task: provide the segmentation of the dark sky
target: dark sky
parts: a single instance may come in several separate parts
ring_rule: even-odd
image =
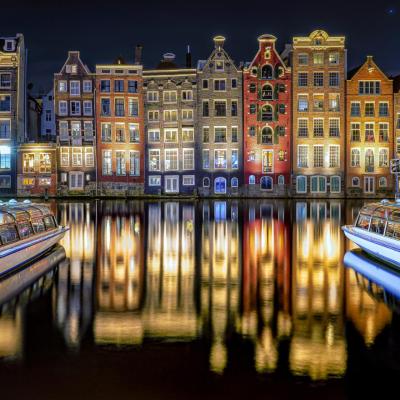
[[[186,45],[190,43],[194,60],[207,58],[213,47],[212,37],[217,34],[227,36],[226,48],[235,61],[251,60],[257,48],[257,37],[264,33],[271,33],[278,37],[278,48],[282,48],[295,35],[305,35],[320,27],[333,35],[339,34],[347,36],[348,60],[349,69],[360,64],[368,53],[374,56],[376,61],[387,74],[400,72],[400,0],[389,1],[383,0],[368,1],[338,0],[300,1],[276,0],[240,1],[236,7],[234,0],[174,1],[143,0],[96,2],[87,0],[49,1],[36,1],[16,0],[2,4],[1,14],[0,36],[14,35],[17,31],[24,33],[29,53],[29,81],[34,83],[35,91],[51,88],[53,72],[58,72],[65,60],[68,50],[80,50],[83,61],[92,67],[97,63],[111,62],[119,55],[123,55],[127,61],[133,61],[134,47],[138,42],[144,46],[143,52],[144,66],[150,68],[155,66],[164,52],[174,52],[183,64]]]

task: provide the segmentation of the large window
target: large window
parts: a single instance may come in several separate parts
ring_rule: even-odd
[[[273,144],[273,132],[271,128],[269,127],[264,127],[261,132],[261,144]]]
[[[112,151],[110,150],[107,150],[103,151],[103,160],[102,164],[103,168],[102,170],[102,174],[107,176],[108,175],[112,175]]]
[[[124,100],[123,98],[116,98],[115,101],[115,116],[120,117],[125,115]]]
[[[226,80],[224,79],[214,79],[214,90],[217,91],[225,91],[226,89]]]
[[[0,89],[10,89],[11,87],[11,73],[1,73],[0,76]]]
[[[352,149],[351,150],[351,167],[360,167],[360,160],[361,158],[360,149],[354,148]]]
[[[111,92],[110,91],[110,80],[101,80],[100,83],[100,92],[107,93]]]
[[[167,122],[173,122],[177,121],[178,117],[178,115],[177,110],[164,110],[164,121]]]
[[[73,96],[79,96],[80,94],[80,81],[70,81],[70,95]]]
[[[126,141],[125,134],[125,125],[123,124],[116,124],[115,127],[115,141],[118,143],[123,143]]]
[[[299,72],[298,75],[298,86],[301,87],[307,87],[308,85],[308,74],[305,72]]]
[[[101,125],[101,138],[102,142],[111,142],[112,140],[111,128],[111,124],[109,123],[104,123],[102,124]]]
[[[130,164],[129,175],[134,176],[139,176],[140,174],[140,152],[138,151],[130,151],[129,155],[130,159]]]
[[[273,79],[273,70],[272,66],[267,64],[268,65],[264,65],[261,69],[261,79]]]
[[[138,89],[138,82],[135,80],[128,80],[128,92],[131,93],[137,93]]]
[[[330,118],[329,121],[329,136],[332,137],[339,137],[340,135],[340,119],[338,118]]]
[[[102,98],[101,101],[101,115],[104,116],[110,116],[111,114],[110,99],[108,98]]]
[[[265,173],[272,173],[273,171],[273,150],[264,150],[262,153],[262,172]]]
[[[386,102],[379,102],[379,115],[380,117],[384,117],[389,116],[389,104]]]
[[[114,80],[114,92],[124,92],[124,81],[119,79],[115,79],[117,80]]]
[[[125,151],[116,151],[116,175],[122,176],[126,175],[126,164]]]
[[[80,147],[73,147],[72,150],[72,166],[82,166],[83,162],[82,155],[82,148]]]
[[[225,194],[226,192],[226,179],[222,177],[219,177],[215,179],[214,184],[214,192],[217,194]]]
[[[330,72],[329,75],[329,86],[332,87],[338,87],[339,85],[339,73],[337,72]]]
[[[361,136],[360,123],[351,123],[351,141],[354,142],[358,142],[361,140]]]
[[[0,120],[0,139],[9,139],[11,136],[11,121],[8,119],[4,119],[6,120]]]
[[[194,140],[194,129],[192,128],[182,128],[182,141],[187,142],[193,142]]]
[[[268,176],[262,176],[260,180],[260,186],[261,190],[272,191],[273,189],[273,182],[272,177]]]
[[[298,98],[298,111],[301,112],[307,112],[308,110],[308,96],[306,95],[299,95]]]
[[[166,149],[165,152],[165,171],[169,171],[178,170],[178,149]]]
[[[314,153],[314,167],[316,168],[320,168],[324,166],[324,146],[322,145],[314,145],[313,149]]]
[[[299,145],[298,148],[298,164],[297,162],[298,168],[307,168],[308,166],[308,145]]]
[[[228,151],[219,149],[214,151],[214,166],[216,169],[220,169],[227,168],[227,152]]]
[[[375,113],[374,110],[374,103],[372,102],[366,102],[365,105],[365,116],[368,117],[373,117]]]
[[[140,141],[140,136],[139,125],[130,123],[128,126],[129,130],[129,141],[132,143],[139,143]]]
[[[320,112],[324,111],[324,95],[322,94],[314,94],[313,99],[313,111]]]
[[[177,101],[177,92],[175,91],[164,91],[163,94],[163,102],[166,103],[176,103]]]
[[[298,119],[298,136],[301,137],[307,137],[308,135],[308,119],[303,118],[299,118],[301,119]]]
[[[208,117],[209,115],[209,101],[207,100],[203,100],[202,103],[202,116],[204,117]]]
[[[351,116],[353,116],[357,117],[361,115],[360,103],[358,102],[351,102],[350,111]]]
[[[35,167],[34,169],[35,163],[35,155],[32,153],[24,153],[23,156],[23,172],[26,173],[31,173],[35,172]]]
[[[149,150],[149,171],[159,171],[160,169],[160,150],[156,149],[152,149],[154,150]]]
[[[379,167],[386,168],[389,166],[389,160],[388,149],[384,148],[385,149],[379,149]]]
[[[209,151],[208,149],[204,149],[202,153],[202,164],[204,169],[208,169],[210,166],[210,162]]]
[[[380,81],[359,81],[359,94],[380,94],[380,87],[381,89]]]
[[[214,139],[215,143],[225,143],[227,140],[227,128],[225,127],[215,127],[214,130]]]
[[[11,96],[9,95],[1,95],[0,98],[0,112],[10,112],[11,110]]]
[[[314,137],[323,137],[324,135],[324,119],[322,118],[314,118],[313,121],[313,133]]]
[[[340,163],[339,146],[337,145],[330,145],[329,148],[329,167],[332,168],[338,168]]]
[[[129,98],[128,103],[128,110],[129,116],[138,117],[139,113],[139,104],[137,99]]]
[[[183,169],[186,170],[193,170],[194,168],[194,149],[183,149]]]
[[[324,84],[324,73],[322,72],[314,72],[313,79],[314,77],[314,87],[322,87]]]
[[[379,123],[379,141],[382,142],[388,142],[389,136],[389,124],[387,123]]]
[[[365,141],[368,142],[373,142],[375,141],[374,134],[374,123],[365,123]]]
[[[50,153],[40,153],[39,158],[39,172],[42,173],[51,173],[51,157]]]
[[[91,116],[93,112],[92,105],[92,101],[88,100],[90,101],[84,101],[83,104],[83,114],[87,116]]]
[[[374,150],[372,149],[367,149],[365,153],[365,172],[370,173],[374,172],[375,160],[374,154]]]
[[[81,115],[81,102],[79,101],[70,101],[70,114],[73,116],[77,116]]]
[[[165,129],[164,132],[164,138],[165,142],[177,142],[178,138],[178,130],[176,129]]]
[[[214,115],[217,117],[225,117],[226,115],[226,101],[221,101],[218,100],[214,101],[214,109],[215,107]]]
[[[326,177],[322,176],[312,176],[311,179],[311,192],[314,193],[325,193],[326,191],[326,181],[327,181]]]
[[[238,162],[238,150],[234,149],[232,150],[231,151],[231,165],[232,169],[237,169],[239,167]]]
[[[273,90],[272,85],[268,84],[266,84],[262,87],[261,94],[261,99],[264,100],[272,100],[273,98]]]
[[[307,177],[305,176],[297,176],[296,179],[296,192],[299,193],[306,193],[307,191]]]

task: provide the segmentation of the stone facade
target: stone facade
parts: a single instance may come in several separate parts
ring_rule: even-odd
[[[0,195],[12,195],[16,193],[17,189],[17,146],[26,140],[27,107],[26,84],[26,53],[23,34],[18,34],[14,37],[0,37]]]
[[[67,60],[60,71],[54,75],[54,98],[57,140],[58,144],[58,193],[62,195],[67,194],[93,194],[96,187],[95,138],[94,103],[94,75],[82,61],[78,51],[69,51]]]
[[[243,157],[242,153],[243,143],[242,104],[242,73],[224,49],[225,37],[218,36],[213,39],[215,47],[209,58],[198,62],[197,75],[198,105],[197,109],[198,121],[198,132],[196,136],[196,176],[199,195],[228,195],[237,196],[241,194],[243,171]]]
[[[275,47],[276,37],[267,34],[258,37],[259,49],[253,60],[244,70],[244,129],[245,133],[244,142],[244,177],[245,193],[249,196],[285,196],[290,192],[291,176],[291,79],[291,70],[285,65]]]
[[[145,192],[149,194],[165,194],[169,195],[178,194],[192,195],[195,191],[197,183],[195,179],[195,134],[197,94],[196,83],[196,69],[190,68],[179,68],[175,63],[175,55],[171,53],[166,53],[156,69],[143,71],[144,82],[145,108],[146,161],[145,172]]]
[[[98,136],[97,141],[98,193],[104,195],[135,195],[143,194],[144,184],[144,116],[142,66],[137,64],[126,64],[120,57],[113,65],[96,65],[96,120]]]
[[[292,180],[293,188],[293,195],[301,197],[344,197],[345,147],[345,96],[346,62],[345,36],[334,37],[321,30],[316,30],[306,37],[294,37],[292,57],[293,83],[293,174]]]
[[[366,61],[361,67],[349,72],[346,91],[347,112],[346,165],[346,184],[347,196],[362,197],[386,197],[392,193],[393,184],[389,166],[390,160],[393,156],[393,81],[386,76],[373,61],[372,57],[368,56]]]

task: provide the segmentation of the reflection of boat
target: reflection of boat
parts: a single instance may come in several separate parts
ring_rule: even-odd
[[[358,249],[349,251],[345,254],[344,263],[347,267],[352,269],[362,277],[358,276],[357,282],[375,298],[384,302],[392,307],[398,308],[400,304],[400,275],[395,271],[373,259]]]
[[[58,244],[48,255],[29,265],[29,268],[23,269],[7,278],[0,281],[0,306],[13,298],[35,282],[41,277],[58,265],[65,257],[65,251],[63,247]]]
[[[400,203],[389,203],[386,199],[379,203],[368,204],[361,209],[354,225],[343,226],[342,228],[346,236],[352,241],[368,253],[399,268],[400,268]]]
[[[45,206],[36,204],[32,204],[28,201],[21,203],[12,200],[6,204],[0,202],[0,275],[7,273],[16,268],[30,261],[44,253],[57,243],[61,239],[69,228],[58,225],[51,211]]]

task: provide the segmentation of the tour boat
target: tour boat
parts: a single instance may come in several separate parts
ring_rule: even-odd
[[[400,267],[400,202],[390,202],[387,200],[383,200],[379,203],[372,203],[365,206],[360,210],[354,225],[347,225],[342,227],[345,235],[353,242],[370,255],[390,264],[399,269]]]
[[[27,200],[20,204],[13,199],[6,203],[0,202],[0,276],[10,272],[43,254],[62,239],[69,228],[58,225],[53,214],[46,206],[38,204],[33,204]]]

